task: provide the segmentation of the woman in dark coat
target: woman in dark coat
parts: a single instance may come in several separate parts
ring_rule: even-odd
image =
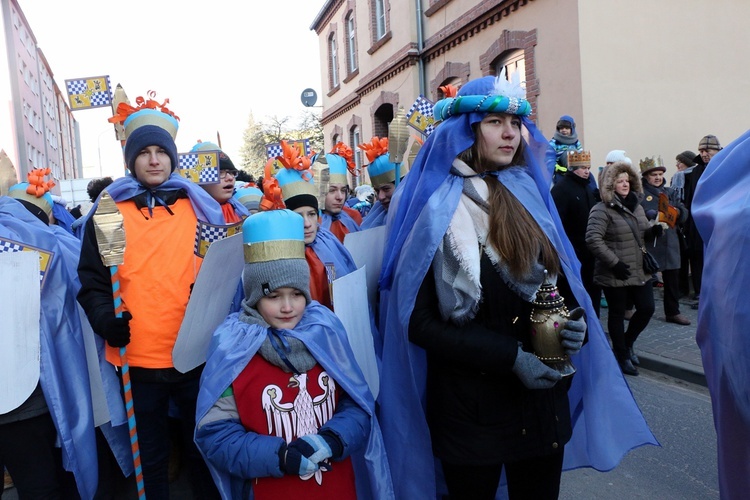
[[[681,261],[680,254],[680,237],[677,231],[677,224],[683,224],[687,221],[688,212],[673,190],[667,186],[663,175],[666,170],[659,157],[658,162],[654,159],[646,159],[640,163],[644,193],[641,204],[649,221],[659,220],[659,202],[660,196],[665,196],[668,200],[673,219],[672,227],[665,228],[663,236],[658,237],[648,234],[645,239],[648,250],[656,259],[659,264],[664,285],[664,310],[667,322],[683,325],[690,325],[691,321],[680,313],[679,304],[679,277]]]
[[[630,375],[639,375],[634,365],[639,361],[633,350],[633,346],[639,334],[646,328],[655,310],[651,277],[643,271],[643,258],[640,247],[644,245],[643,238],[646,233],[661,235],[663,231],[661,223],[651,226],[639,201],[642,195],[641,181],[631,167],[621,161],[606,167],[600,185],[600,194],[602,201],[591,210],[586,235],[586,243],[596,258],[594,281],[601,286],[609,305],[608,326],[614,352],[623,373]],[[635,306],[636,310],[629,322],[628,329],[624,330],[624,314],[629,298]]]
[[[564,459],[569,467],[584,466],[605,457],[612,467],[621,455],[624,442],[604,444],[599,437],[638,444],[651,433],[635,437],[630,431],[642,425],[618,369],[614,365],[599,324],[595,320],[586,345],[573,359],[578,371],[571,382],[542,363],[531,351],[530,305],[544,279],[544,269],[561,280],[563,275],[590,319],[594,313],[578,275],[577,259],[560,223],[549,193],[550,177],[540,162],[548,148],[545,140],[526,116],[532,111],[520,88],[501,77],[485,77],[465,84],[456,96],[447,97],[435,105],[435,115],[443,121],[426,141],[389,208],[389,233],[381,278],[381,320],[385,333],[379,402],[381,422],[397,498],[436,498],[435,456],[440,459],[450,498],[494,499],[502,470],[506,473],[510,498],[557,498]],[[560,324],[564,347],[574,353],[581,347],[585,325],[579,319]],[[611,426],[618,428],[618,436],[612,436]],[[522,140],[522,127],[530,139]],[[606,421],[608,431],[598,426]]]

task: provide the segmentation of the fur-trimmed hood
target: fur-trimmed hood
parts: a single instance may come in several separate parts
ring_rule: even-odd
[[[643,189],[641,180],[637,173],[627,164],[623,162],[617,162],[605,167],[600,176],[599,181],[599,187],[601,199],[604,203],[609,204],[614,201],[614,185],[616,177],[622,173],[628,173],[630,184],[630,191],[636,193],[640,200],[643,193]]]

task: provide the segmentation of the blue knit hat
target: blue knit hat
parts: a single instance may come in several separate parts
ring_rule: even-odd
[[[131,173],[135,178],[134,166],[137,155],[145,148],[149,146],[158,146],[165,150],[171,161],[171,172],[178,167],[178,155],[175,140],[179,125],[179,118],[165,106],[170,101],[166,98],[163,103],[159,103],[153,99],[156,93],[149,91],[149,100],[139,96],[136,100],[138,107],[134,107],[125,102],[119,104],[115,115],[108,120],[111,123],[122,123],[126,138],[124,153],[126,163]]]
[[[171,161],[171,171],[175,170],[178,164],[178,157],[177,148],[174,140],[165,129],[159,126],[150,124],[144,125],[134,130],[128,137],[126,142],[124,154],[128,168],[133,176],[136,176],[134,168],[136,159],[139,153],[148,146],[158,146],[165,150]]]

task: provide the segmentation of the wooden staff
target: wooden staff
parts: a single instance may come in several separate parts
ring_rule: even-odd
[[[93,218],[99,252],[105,266],[109,268],[111,277],[113,296],[114,309],[116,317],[121,318],[124,310],[124,305],[121,297],[118,270],[118,266],[124,262],[125,240],[123,218],[110,194],[105,190],[102,195]],[[145,491],[133,402],[132,391],[126,347],[122,346],[119,352],[122,368],[123,386],[131,445],[131,449],[135,471],[139,500],[146,500]]]

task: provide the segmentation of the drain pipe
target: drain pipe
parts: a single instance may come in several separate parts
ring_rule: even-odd
[[[425,70],[423,58],[424,41],[423,24],[422,0],[415,0],[416,4],[417,49],[418,51],[418,66],[419,88],[419,93],[427,97],[426,93],[425,76]]]

